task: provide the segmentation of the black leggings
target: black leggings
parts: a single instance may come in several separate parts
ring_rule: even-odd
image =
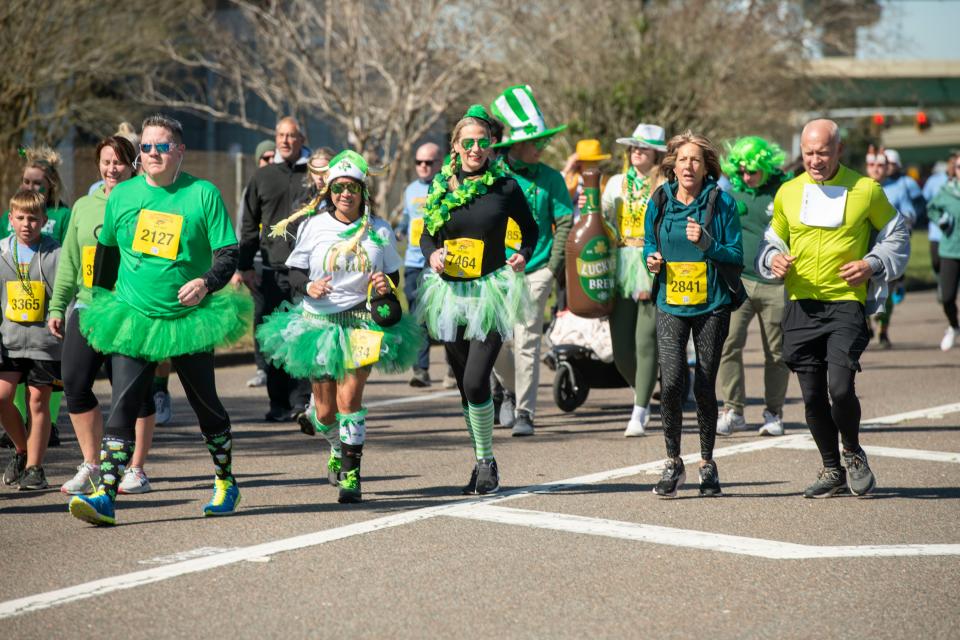
[[[461,326],[457,331],[457,341],[444,343],[448,361],[454,372],[463,403],[470,403],[475,405],[484,404],[491,398],[490,379],[494,364],[502,345],[502,339],[498,332],[490,332],[483,341],[464,339],[465,328]]]
[[[136,418],[140,406],[152,393],[152,382],[157,363],[115,354],[113,358],[113,399],[110,415],[105,426],[105,435],[125,440],[134,440]],[[198,419],[201,430],[205,435],[219,435],[230,429],[229,418],[218,396],[215,383],[214,356],[212,351],[173,357],[172,362],[185,391],[188,400]]]
[[[75,308],[69,315],[65,324],[61,360],[64,394],[69,412],[73,414],[85,413],[99,406],[98,400],[93,392],[93,386],[99,370],[106,364],[108,376],[112,378],[111,363],[109,358],[91,347],[79,329],[79,313]],[[148,394],[138,409],[138,417],[144,418],[155,414],[155,406],[152,394]]]
[[[691,317],[675,316],[658,309],[656,320],[657,345],[661,375],[661,413],[668,457],[675,458],[681,455],[682,410],[684,398],[684,384],[688,370],[686,348],[691,329],[697,356],[694,385],[694,393],[696,400],[701,456],[702,460],[711,460],[715,442],[718,412],[715,384],[719,367],[723,345],[729,329],[730,311],[724,310]]]
[[[855,391],[855,370],[828,362],[825,367],[821,367],[811,371],[797,371],[805,407],[806,420],[821,456],[824,468],[840,468],[840,455],[838,443],[838,432],[845,451],[856,452],[860,448],[858,436],[861,413],[861,407]]]
[[[944,311],[951,327],[955,329],[960,328],[960,324],[958,324],[958,310],[957,303],[958,285],[960,285],[960,260],[952,258],[941,257],[939,277],[941,298]]]

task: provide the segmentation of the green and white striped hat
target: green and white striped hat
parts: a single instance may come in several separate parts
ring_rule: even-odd
[[[618,138],[616,142],[623,145],[644,148],[649,148],[661,151],[666,151],[665,131],[661,126],[642,123],[638,124],[631,137],[622,138]]]
[[[515,143],[547,137],[551,136],[565,129],[567,125],[563,125],[551,129],[547,128],[544,118],[535,100],[530,85],[516,85],[506,89],[491,105],[492,114],[506,125],[504,140],[493,146],[498,147],[508,146]]]
[[[329,163],[329,168],[325,179],[328,184],[338,177],[347,177],[352,178],[360,182],[365,182],[368,171],[368,166],[366,160],[359,154],[351,150],[344,150],[334,157]]]

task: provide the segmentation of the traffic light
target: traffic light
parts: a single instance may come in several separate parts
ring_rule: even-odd
[[[887,117],[882,113],[875,113],[870,120],[870,132],[873,138],[878,138],[881,136],[883,131],[887,126]]]
[[[925,111],[920,110],[916,114],[915,122],[916,126],[919,131],[925,131],[930,128],[931,125],[928,117]]]

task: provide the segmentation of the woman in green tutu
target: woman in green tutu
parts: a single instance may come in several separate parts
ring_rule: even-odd
[[[454,371],[476,460],[465,494],[488,494],[499,490],[499,473],[492,449],[493,409],[490,388],[490,375],[504,339],[512,337],[513,326],[524,321],[530,303],[523,272],[536,244],[539,230],[517,181],[507,176],[500,164],[490,161],[492,137],[489,116],[481,105],[472,105],[452,131],[450,160],[432,182],[424,207],[425,229],[419,244],[432,270],[426,272],[419,290],[418,316],[434,337],[444,342],[448,360]],[[506,260],[504,242],[509,217],[515,220],[521,231],[521,248]]]
[[[625,172],[611,177],[602,195],[602,205],[605,216],[616,229],[618,240],[616,285],[618,291],[613,312],[609,318],[615,363],[619,372],[633,386],[634,402],[632,414],[624,433],[627,437],[644,435],[650,415],[649,405],[657,378],[656,305],[651,296],[653,278],[647,269],[643,256],[644,222],[647,204],[651,194],[662,182],[658,169],[666,150],[664,128],[655,125],[639,124],[631,136],[617,139],[618,143],[627,146]]]
[[[69,510],[75,517],[96,524],[113,524],[118,484],[134,450],[135,424],[141,405],[148,401],[156,363],[171,357],[196,416],[215,467],[214,494],[202,511],[205,516],[233,514],[241,498],[232,470],[232,440],[229,418],[219,399],[215,383],[213,349],[243,337],[252,319],[252,302],[248,296],[224,289],[236,269],[239,253],[236,236],[219,192],[213,184],[179,171],[185,153],[180,122],[159,113],[144,120],[139,150],[143,174],[119,184],[112,190],[95,251],[92,301],[80,311],[80,330],[94,350],[112,355],[113,391],[111,412],[105,426],[100,457],[100,481],[97,493],[72,498]]]
[[[309,215],[298,227],[296,244],[285,264],[290,268],[290,283],[304,297],[296,307],[285,302],[278,311],[265,318],[256,333],[264,357],[296,378],[311,378],[316,408],[310,415],[314,429],[332,445],[327,471],[331,482],[339,485],[339,503],[354,503],[362,501],[360,465],[365,436],[367,410],[362,403],[363,390],[372,368],[393,374],[412,366],[423,338],[419,328],[409,317],[399,317],[399,304],[394,294],[403,262],[396,249],[390,225],[374,215],[366,184],[368,169],[365,159],[354,151],[345,150],[330,160],[323,191],[302,209],[272,229],[274,235],[286,233],[289,224]]]

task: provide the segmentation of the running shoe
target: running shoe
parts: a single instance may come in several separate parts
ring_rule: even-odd
[[[26,467],[19,481],[19,490],[22,491],[47,489],[49,485],[43,469],[40,465],[35,465]]]
[[[681,458],[675,459],[668,459],[665,464],[660,481],[653,487],[653,493],[663,498],[673,498],[677,496],[678,488],[684,484],[686,478],[685,473],[685,467]]]
[[[891,300],[894,305],[898,305],[902,303],[905,298],[906,293],[905,286],[901,284],[894,289],[891,295]]]
[[[102,488],[89,496],[81,495],[74,495],[69,502],[69,512],[75,517],[86,522],[99,526],[116,524],[114,504]]]
[[[940,344],[940,349],[945,352],[950,350],[956,343],[959,336],[960,338],[960,329],[955,329],[949,325]]]
[[[431,381],[429,371],[425,369],[420,369],[414,368],[412,377],[409,382],[409,386],[417,388],[423,388],[431,386]]]
[[[491,458],[478,461],[477,466],[477,477],[476,481],[475,492],[480,495],[490,494],[498,492],[500,488],[499,479],[499,472],[496,460]]]
[[[733,409],[726,409],[721,412],[717,422],[716,434],[725,436],[730,435],[734,432],[747,430],[748,426],[743,415],[738,413]]]
[[[700,482],[699,491],[701,497],[714,497],[722,495],[722,491],[720,486],[717,466],[714,460],[708,460],[704,466],[699,467],[699,478]]]
[[[124,474],[118,487],[118,492],[124,494],[141,494],[150,492],[152,489],[149,480],[141,467],[134,467],[132,466],[125,469]]]
[[[1,481],[8,486],[13,486],[18,484],[26,466],[27,455],[25,451],[21,453],[15,453],[6,467]]]
[[[362,502],[362,496],[360,471],[357,467],[346,472],[340,473],[338,502],[343,504],[352,503],[358,503]]]
[[[48,438],[48,448],[59,447],[61,446],[61,441],[59,431],[55,423],[51,425],[50,434]]]
[[[514,437],[519,437],[534,436],[535,430],[532,416],[527,411],[519,410],[516,413],[511,435]]]
[[[763,417],[764,423],[759,429],[759,435],[780,436],[784,434],[784,429],[783,420],[781,415],[774,414],[765,409],[763,412]]]
[[[167,424],[171,419],[172,415],[171,398],[169,393],[160,389],[154,395],[154,400],[156,407],[156,425],[161,426]]]
[[[337,486],[339,482],[339,475],[341,471],[342,463],[342,458],[335,456],[331,451],[327,466],[329,483],[333,486]]]
[[[88,494],[96,492],[100,481],[100,476],[99,465],[83,462],[77,468],[77,473],[69,480],[61,486],[60,491],[65,494],[76,495]]]
[[[457,388],[457,381],[454,373],[452,367],[448,367],[445,375],[442,384],[445,389],[452,389]]]
[[[231,515],[237,511],[241,498],[240,493],[237,485],[229,481],[215,478],[212,499],[203,507],[203,516],[216,516]]]
[[[889,350],[893,348],[890,340],[887,333],[879,333],[877,344],[879,349],[884,350]]]
[[[843,456],[847,472],[847,484],[853,494],[860,496],[867,494],[875,487],[875,477],[868,464],[867,457],[862,448],[859,451],[851,453],[844,451]]]
[[[631,418],[624,433],[624,437],[637,437],[645,435],[645,429],[649,422],[650,418],[650,412],[648,407],[643,407],[634,405]]]
[[[246,386],[250,388],[254,388],[261,387],[265,386],[267,382],[267,375],[265,370],[261,369],[257,369],[255,374],[251,378],[246,381]]]
[[[309,436],[315,436],[316,432],[316,428],[311,418],[310,411],[299,414],[297,422],[302,433]]]
[[[499,422],[501,426],[508,428],[513,427],[516,418],[515,411],[516,411],[515,398],[512,394],[505,392],[503,400],[500,407],[499,416]]]
[[[476,488],[479,468],[479,464],[475,464],[471,473],[470,478],[466,486],[463,487],[462,492],[465,495],[474,495],[477,493]]]
[[[828,498],[838,493],[844,492],[847,488],[846,473],[842,468],[822,468],[818,474],[817,481],[806,489],[803,494],[805,498]]]

